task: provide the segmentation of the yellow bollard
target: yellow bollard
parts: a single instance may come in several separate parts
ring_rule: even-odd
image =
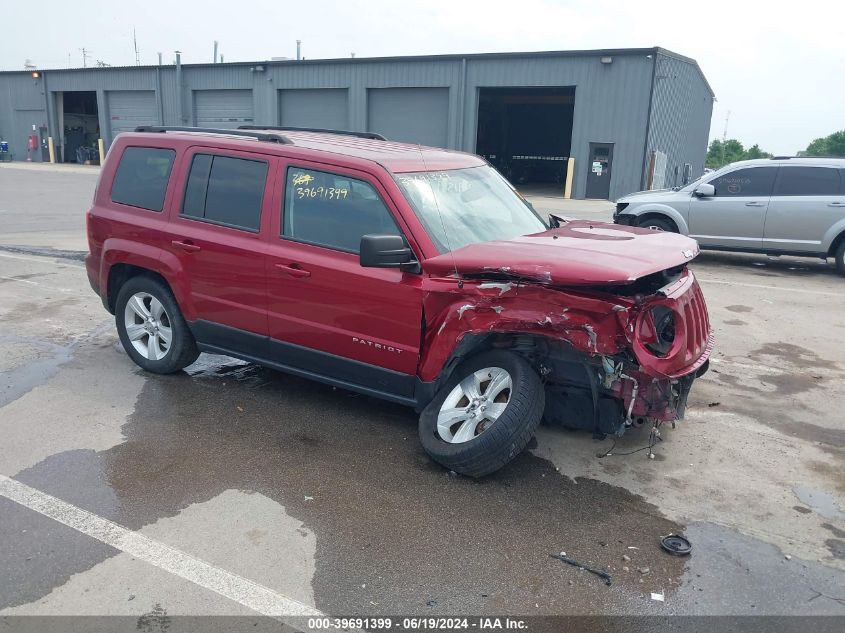
[[[55,149],[54,142],[52,137],[48,137],[48,141],[49,163],[56,163]]]
[[[100,164],[101,165],[104,163],[105,155],[104,141],[100,138],[98,141],[99,158]]]
[[[574,175],[574,157],[569,157],[567,161],[567,165],[566,180],[564,191],[564,199],[571,199],[573,177]]]

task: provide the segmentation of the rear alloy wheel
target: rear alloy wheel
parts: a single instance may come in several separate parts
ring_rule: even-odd
[[[421,414],[419,427],[420,439],[425,450],[435,461],[456,472],[474,477],[480,477],[495,472],[519,454],[529,442],[541,419],[544,406],[544,392],[539,376],[523,358],[510,352],[497,350],[482,353],[462,363],[453,376]]]
[[[121,287],[117,297],[115,313],[116,324],[122,345],[134,362],[147,371],[163,374],[173,373],[182,369],[195,361],[199,353],[192,335],[169,288],[158,280],[148,277],[133,277]]]
[[[661,218],[647,218],[639,223],[638,226],[642,228],[647,228],[658,231],[667,232],[677,232],[677,230],[673,227],[669,221]]]
[[[841,275],[845,275],[845,238],[839,245],[836,251],[835,256],[835,262],[837,270]]]

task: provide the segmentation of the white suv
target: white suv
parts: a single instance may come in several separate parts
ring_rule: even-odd
[[[799,157],[750,160],[733,163],[678,189],[638,192],[618,199],[614,223],[649,227],[658,230],[678,232],[697,239],[702,248],[711,249],[834,258],[839,272],[845,275],[845,158],[803,158]]]

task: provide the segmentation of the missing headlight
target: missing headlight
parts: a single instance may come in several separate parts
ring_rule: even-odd
[[[675,337],[675,316],[673,311],[665,306],[654,306],[651,310],[655,333],[655,340],[645,345],[655,356],[664,357],[668,354],[672,347]]]

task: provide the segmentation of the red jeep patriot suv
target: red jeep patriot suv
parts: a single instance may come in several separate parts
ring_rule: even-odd
[[[269,127],[226,130],[151,127],[118,136],[108,154],[86,223],[90,250],[86,264],[91,285],[115,318],[120,340],[132,360],[150,373],[175,373],[195,361],[200,352],[223,354],[410,406],[420,412],[419,435],[427,454],[450,470],[479,477],[501,468],[524,449],[542,419],[598,434],[621,434],[627,426],[647,421],[656,426],[682,417],[692,381],[705,371],[713,342],[704,299],[688,263],[699,253],[696,241],[674,233],[539,215],[485,160],[471,154],[391,142],[375,134]]]

